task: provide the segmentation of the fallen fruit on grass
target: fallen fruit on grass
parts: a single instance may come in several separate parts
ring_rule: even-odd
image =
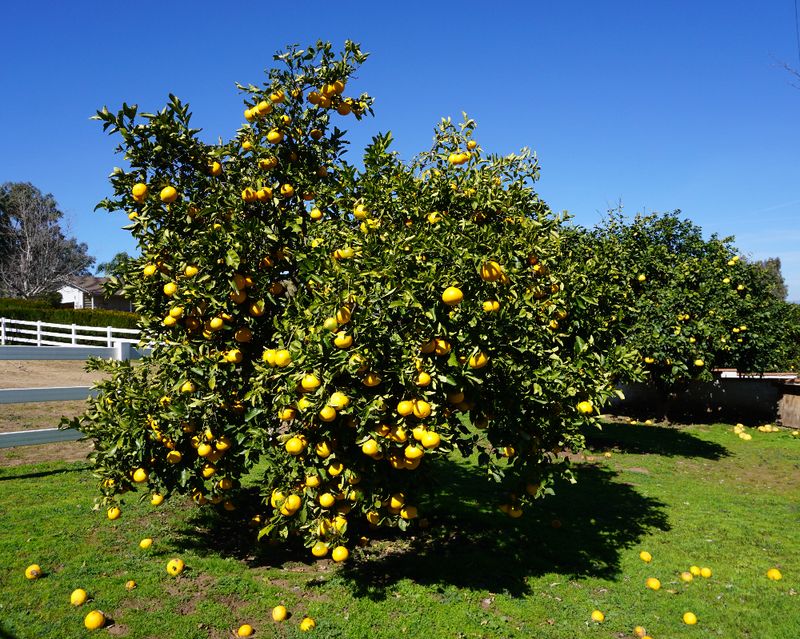
[[[691,582],[693,581],[693,577],[692,573],[688,571],[683,571],[680,575],[681,580],[687,583]]]
[[[646,579],[646,587],[655,591],[659,590],[661,587],[661,582],[656,578],[650,578]]]
[[[183,560],[177,558],[170,560],[167,564],[166,569],[169,574],[173,576],[177,576],[181,574],[185,567]]]
[[[602,623],[604,621],[605,617],[604,613],[598,610],[594,610],[591,614],[591,619],[594,621],[598,623]]]
[[[277,605],[279,606],[274,607],[271,614],[274,621],[279,622],[283,621],[287,618],[288,614],[286,607],[282,605]]]
[[[706,567],[702,567],[700,571],[701,576],[705,578],[709,578],[712,576],[712,572],[710,568]]]
[[[83,604],[87,599],[87,594],[85,590],[80,588],[73,591],[70,596],[70,601],[73,606],[79,606]]]
[[[767,571],[767,577],[771,580],[777,580],[775,581],[782,579],[782,575],[780,571],[776,568],[772,568]]]
[[[646,630],[641,626],[636,626],[633,630],[634,635],[640,639],[646,636]]]
[[[695,614],[688,611],[684,613],[682,618],[684,623],[687,625],[695,625],[697,622],[697,618]]]
[[[97,610],[93,610],[87,614],[84,620],[85,627],[90,630],[95,630],[103,627],[106,621],[105,616],[101,611]]]
[[[701,572],[701,570],[698,566],[692,565],[694,566],[690,566],[689,571],[693,576],[700,576]]]
[[[641,551],[639,554],[640,559],[646,563],[650,563],[652,560],[652,554],[646,551]]]
[[[125,586],[126,590],[132,590],[137,587],[136,586],[136,582],[134,580],[130,580],[126,581]]]
[[[143,538],[139,543],[139,547],[142,549],[148,549],[152,546],[153,540],[152,538]]]
[[[120,517],[122,511],[118,507],[114,506],[107,510],[107,515],[108,519],[113,521]]]
[[[237,637],[249,637],[253,635],[254,629],[248,624],[244,624],[238,628],[237,633]]]
[[[37,564],[32,564],[26,568],[25,573],[26,578],[32,580],[38,579],[42,574],[41,567]]]
[[[305,617],[300,623],[300,630],[304,632],[312,630],[316,627],[316,623],[313,618]]]

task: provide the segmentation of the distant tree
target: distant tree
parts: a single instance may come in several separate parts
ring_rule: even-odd
[[[127,252],[123,251],[113,256],[108,262],[101,262],[96,265],[96,273],[99,274],[109,275],[113,274],[130,260],[133,259]]]
[[[754,261],[755,265],[760,267],[767,273],[769,282],[769,292],[780,300],[785,300],[788,294],[788,289],[781,271],[781,261],[779,257],[765,259]]]
[[[87,254],[87,245],[65,235],[61,225],[63,214],[53,196],[44,194],[30,183],[6,183],[0,186],[0,288],[6,296],[29,298],[39,296],[56,290],[72,276],[88,274],[88,268],[94,264],[94,259]]]

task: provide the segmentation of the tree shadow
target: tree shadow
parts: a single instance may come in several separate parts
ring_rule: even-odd
[[[616,480],[617,473],[604,467],[584,465],[575,469],[578,481],[573,485],[565,483],[556,487],[556,494],[528,508],[520,519],[511,519],[497,512],[497,486],[488,483],[477,471],[448,461],[438,471],[447,475],[434,499],[424,505],[423,512],[432,513],[430,530],[413,538],[402,547],[368,553],[369,560],[346,565],[341,572],[355,596],[383,600],[396,583],[405,579],[435,587],[455,586],[475,590],[506,593],[516,597],[530,594],[529,578],[554,572],[567,579],[583,576],[610,578],[618,574],[620,554],[637,543],[642,536],[654,530],[670,530],[663,502],[640,494],[630,485]]]
[[[11,634],[9,631],[5,630],[1,622],[0,625],[0,639],[17,639],[16,635]]]
[[[83,465],[70,468],[63,468],[30,473],[15,474],[8,468],[4,469],[0,469],[0,481],[25,479],[34,478],[45,477],[58,474],[77,472],[83,472],[91,469],[91,465]],[[2,635],[0,635],[0,639],[2,639]]]
[[[585,430],[587,446],[593,449],[602,449],[613,448],[625,453],[642,454],[655,454],[668,457],[680,456],[685,457],[699,457],[713,460],[717,460],[729,455],[728,449],[719,444],[705,440],[678,428],[658,426],[643,426],[608,422],[603,424],[602,430],[594,428]]]

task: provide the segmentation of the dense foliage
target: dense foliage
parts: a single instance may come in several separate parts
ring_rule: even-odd
[[[700,226],[680,217],[680,213],[638,215],[630,222],[617,213],[611,213],[605,223],[587,234],[589,245],[601,263],[599,270],[605,278],[628,283],[622,290],[622,298],[607,298],[607,313],[619,317],[617,337],[639,352],[649,380],[660,385],[684,384],[694,379],[710,380],[714,368],[731,368],[754,373],[785,368],[788,362],[786,347],[787,335],[791,329],[787,305],[776,293],[775,274],[760,264],[740,259],[731,238],[704,237]]]

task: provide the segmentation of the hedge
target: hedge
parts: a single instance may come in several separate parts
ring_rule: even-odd
[[[104,327],[109,326],[117,328],[138,328],[137,324],[139,319],[138,314],[121,311],[97,309],[77,309],[53,307],[47,301],[39,300],[28,300],[13,298],[0,298],[0,316],[5,318],[32,321],[40,320],[44,322]]]

